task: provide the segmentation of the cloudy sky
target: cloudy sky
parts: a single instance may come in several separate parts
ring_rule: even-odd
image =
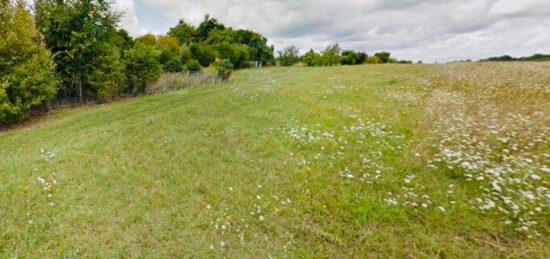
[[[507,54],[515,56],[524,56],[536,53],[550,53],[550,0],[337,0],[137,0],[114,0],[118,9],[125,12],[121,25],[127,29],[134,37],[149,32],[162,35],[181,18],[196,25],[202,20],[205,14],[209,14],[225,24],[238,28],[246,28],[262,33],[279,49],[289,45],[295,45],[303,51],[310,49],[320,50],[331,43],[338,42],[343,48],[361,50],[370,53],[385,50],[400,59],[421,60],[428,62],[441,62],[460,59],[476,59],[492,56]]]

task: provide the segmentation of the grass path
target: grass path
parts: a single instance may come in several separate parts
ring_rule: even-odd
[[[437,66],[370,65],[366,66],[323,68],[275,68],[239,71],[230,83],[191,88],[163,95],[136,98],[115,103],[62,111],[24,128],[0,133],[0,257],[177,257],[186,256],[246,258],[269,257],[448,257],[497,257],[507,255],[514,257],[547,257],[550,251],[544,244],[548,242],[548,209],[538,216],[541,236],[531,238],[502,223],[498,215],[480,213],[470,201],[479,195],[479,184],[456,176],[458,170],[428,167],[431,136],[423,123],[433,90],[430,84]],[[544,145],[538,152],[548,152]]]

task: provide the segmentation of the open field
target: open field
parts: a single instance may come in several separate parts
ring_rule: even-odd
[[[550,63],[471,63],[440,65],[376,65],[318,68],[272,68],[238,71],[229,83],[195,87],[161,95],[144,97],[108,104],[61,111],[23,128],[0,133],[0,257],[222,257],[239,258],[336,257],[504,257],[549,258],[550,251]]]

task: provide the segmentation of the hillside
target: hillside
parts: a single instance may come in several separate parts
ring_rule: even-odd
[[[370,65],[306,68],[294,67],[239,70],[229,82],[190,88],[161,95],[134,98],[109,104],[63,110],[18,129],[0,132],[0,257],[178,257],[185,256],[245,258],[332,257],[518,257],[541,258],[549,256],[550,152],[550,63],[491,63],[444,65]]]

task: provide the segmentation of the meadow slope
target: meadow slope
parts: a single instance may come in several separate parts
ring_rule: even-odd
[[[476,63],[440,65],[375,65],[323,68],[272,68],[239,71],[228,83],[195,87],[160,95],[136,98],[109,104],[63,110],[18,129],[0,132],[0,257],[228,257],[232,258],[343,257],[518,257],[549,258],[550,200],[550,63],[518,63],[510,64]]]

